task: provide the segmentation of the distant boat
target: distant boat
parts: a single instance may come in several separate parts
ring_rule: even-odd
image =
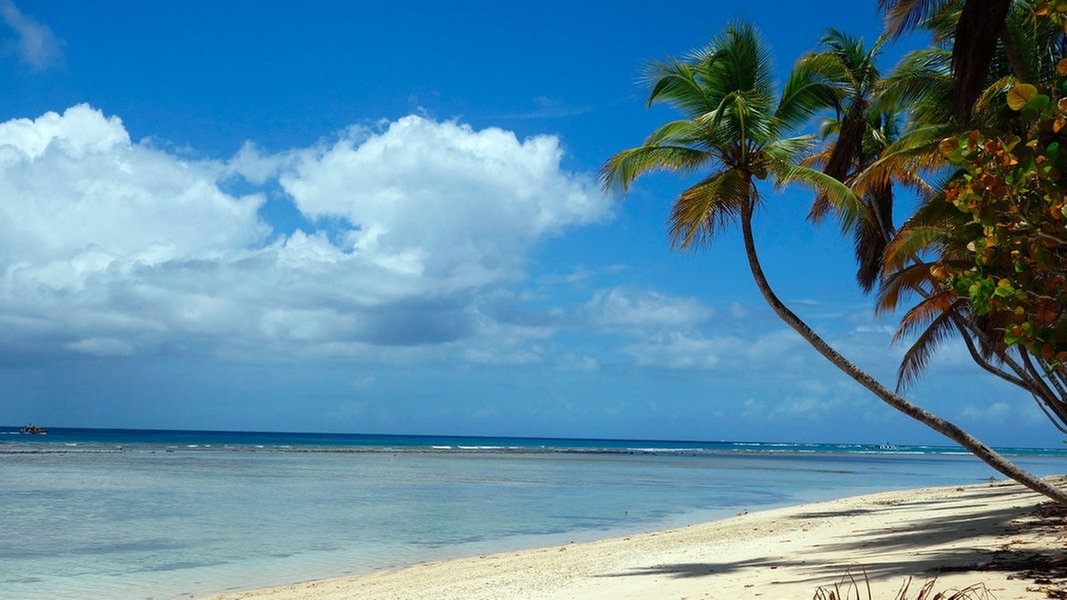
[[[880,444],[876,447],[878,451],[894,451],[898,450],[897,446],[887,443],[885,444]]]
[[[46,434],[47,432],[44,428],[30,424],[21,429],[21,433],[26,434]]]

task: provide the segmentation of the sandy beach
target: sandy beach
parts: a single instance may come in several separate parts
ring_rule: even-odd
[[[403,569],[276,588],[215,595],[210,600],[336,600],[358,598],[362,600],[593,599],[669,599],[738,598],[811,599],[818,588],[846,581],[849,576],[870,579],[873,598],[893,598],[905,581],[912,577],[910,600],[925,582],[936,577],[935,591],[958,590],[977,585],[985,589],[967,597],[1003,600],[1067,597],[1066,525],[1064,512],[1017,484],[1000,482],[979,485],[891,492],[739,515],[719,521],[672,530],[586,543],[423,564]]]

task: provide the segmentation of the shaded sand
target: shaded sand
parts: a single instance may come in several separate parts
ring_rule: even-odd
[[[1067,541],[1064,512],[1045,502],[1043,498],[1013,483],[990,484],[893,492],[740,515],[707,524],[590,543],[424,564],[399,570],[262,590],[211,596],[213,600],[258,599],[372,600],[587,599],[673,599],[736,598],[811,599],[818,587],[840,582],[849,570],[858,577],[869,574],[875,600],[893,598],[903,581],[913,576],[910,599],[925,580],[937,576],[936,590],[960,589],[980,583],[998,600],[1047,598],[1049,589],[1062,589],[1067,573],[1063,558]],[[1067,479],[1055,478],[1061,486]]]

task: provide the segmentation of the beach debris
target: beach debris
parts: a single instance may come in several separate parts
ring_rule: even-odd
[[[953,589],[935,592],[936,578],[928,580],[919,588],[914,596],[910,595],[910,590],[913,578],[906,578],[892,600],[995,600],[995,596],[980,582],[961,589]],[[830,586],[819,587],[812,600],[874,600],[869,577],[864,568],[862,579],[858,579],[852,574],[851,570],[847,571],[840,581]]]

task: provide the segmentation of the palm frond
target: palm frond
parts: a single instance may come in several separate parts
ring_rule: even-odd
[[[726,92],[741,90],[755,90],[765,95],[769,104],[774,83],[773,74],[773,56],[771,50],[762,40],[754,25],[744,22],[730,24],[726,29],[723,42],[717,43],[715,70],[711,72],[716,76],[715,81],[708,84],[720,86]]]
[[[948,0],[879,0],[878,5],[884,16],[886,32],[891,38],[895,39],[906,33],[910,32],[936,14],[946,4]]]
[[[958,297],[949,290],[943,289],[928,295],[905,313],[901,320],[893,340],[896,343],[927,329],[941,317],[950,311],[957,303],[962,302]]]
[[[827,77],[826,73],[831,67],[817,65],[819,56],[814,56],[809,60],[800,60],[790,73],[783,90],[775,116],[789,129],[795,128],[808,121],[826,107],[838,107],[847,92],[846,88]]]
[[[952,303],[950,299],[935,295],[920,303],[905,316],[895,339],[900,339],[902,332],[918,329],[922,325],[926,326],[905,353],[898,370],[897,390],[901,391],[913,385],[926,369],[929,361],[941,343],[953,336],[957,333],[952,317]]]
[[[679,145],[687,146],[701,144],[705,131],[695,124],[693,120],[679,120],[667,123],[657,128],[645,140],[642,146]]]
[[[876,297],[875,315],[883,315],[896,312],[903,298],[924,293],[932,287],[932,280],[929,263],[916,262],[912,264],[893,271],[888,271],[883,274]]]
[[[929,251],[935,252],[944,245],[946,239],[949,235],[944,228],[936,225],[906,225],[900,229],[887,246],[884,252],[884,269],[887,274],[902,269],[918,257]]]
[[[949,125],[935,125],[911,130],[884,149],[880,158],[855,175],[851,181],[852,185],[861,194],[894,180],[914,184],[921,188],[925,185],[920,174],[924,172],[934,172],[944,167],[946,163],[938,148],[938,144],[954,130]]]
[[[809,153],[815,144],[815,138],[810,135],[804,135],[787,138],[782,138],[766,144],[761,151],[769,161],[780,164],[797,162],[799,158]]]
[[[857,264],[857,281],[864,293],[869,293],[880,278],[883,268],[885,251],[893,233],[892,219],[893,207],[893,187],[888,185],[874,191],[865,198],[868,209],[864,220],[859,223],[854,232],[854,247]]]
[[[813,74],[818,76],[818,80],[827,85],[830,90],[838,92],[835,95],[843,99],[855,86],[853,79],[854,77],[840,57],[830,52],[824,51],[822,52],[811,52],[801,57],[797,62],[797,66],[801,67]]]
[[[820,168],[825,162],[831,151],[834,142],[832,140],[827,142],[817,151],[809,154],[801,158],[800,165],[811,168]]]
[[[698,79],[697,71],[692,64],[670,58],[664,61],[651,62],[646,69],[643,79],[650,89],[647,102],[649,106],[655,103],[665,103],[688,115],[702,114],[714,109],[715,101],[708,97],[706,91]]]
[[[643,146],[619,152],[610,158],[601,169],[601,182],[605,188],[620,188],[623,192],[627,191],[634,180],[645,173],[664,170],[688,172],[706,163],[711,157],[707,152],[686,147],[674,146]]]
[[[833,151],[827,160],[824,171],[828,174],[840,180],[844,180],[850,173],[856,165],[863,153],[863,143],[867,128],[867,124],[865,116],[866,106],[863,101],[856,101],[851,104],[847,113],[842,121],[841,127]]]
[[[740,169],[730,169],[712,175],[685,190],[675,202],[670,213],[668,235],[670,245],[677,249],[685,250],[709,244],[719,232],[738,218],[745,203],[751,202],[755,191],[746,175]]]
[[[820,195],[824,195],[826,199],[833,207],[833,211],[839,221],[843,232],[851,231],[861,219],[865,218],[866,207],[862,200],[854,194],[849,187],[835,178],[817,170],[791,164],[776,167],[777,183],[779,187],[791,183],[800,183],[813,189]]]
[[[876,60],[886,40],[885,36],[881,36],[868,48],[863,39],[855,35],[832,28],[829,28],[820,40],[819,45],[827,48],[826,54],[833,56],[839,61],[846,71],[846,79],[853,89],[861,89],[874,84],[879,80],[880,75]]]
[[[885,107],[908,107],[908,120],[918,126],[950,123],[955,120],[950,108],[954,87],[950,69],[951,52],[936,47],[907,53],[890,75],[878,84],[878,94],[874,104],[875,109],[879,110]]]

